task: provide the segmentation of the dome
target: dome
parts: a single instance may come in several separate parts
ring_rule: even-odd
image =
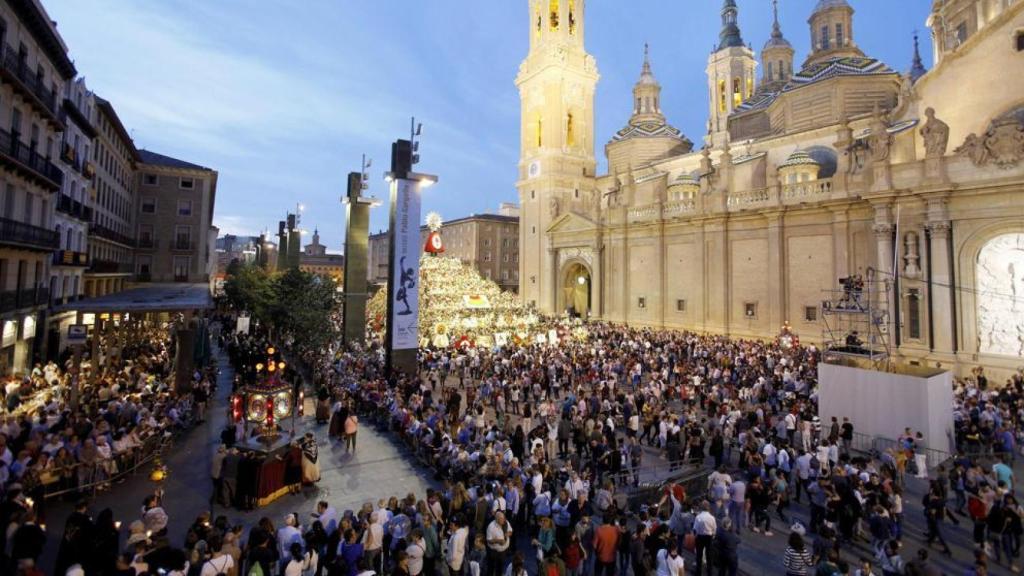
[[[699,185],[699,180],[691,173],[683,172],[675,179],[674,184],[679,185],[685,185],[690,184],[695,185]]]
[[[780,168],[787,167],[802,166],[807,165],[820,166],[820,163],[816,160],[807,152],[803,150],[796,150],[790,155],[784,163],[779,166]]]
[[[773,35],[765,44],[763,50],[766,50],[774,48],[787,48],[792,49],[792,46],[790,42],[780,35],[777,37]]]

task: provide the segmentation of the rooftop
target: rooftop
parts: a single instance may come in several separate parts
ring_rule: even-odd
[[[141,162],[145,164],[172,168],[207,171],[213,171],[206,167],[143,149],[139,149],[138,154]]]
[[[184,311],[209,309],[213,307],[208,284],[195,284],[173,283],[165,284],[155,283],[117,293],[66,304],[56,309],[63,311],[79,311],[87,313]]]

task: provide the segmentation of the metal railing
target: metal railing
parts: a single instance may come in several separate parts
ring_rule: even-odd
[[[81,202],[73,199],[69,196],[62,194],[58,197],[57,207],[57,211],[84,221],[92,221],[93,211],[91,207],[86,206]]]
[[[903,447],[898,440],[854,432],[850,449],[877,457],[889,450],[903,450]],[[914,452],[918,454],[925,454],[928,468],[934,468],[952,458],[953,454],[947,451],[924,447],[917,447]]]
[[[25,94],[30,96],[33,101],[53,119],[59,121],[57,101],[55,92],[44,85],[41,78],[31,72],[28,68],[25,55],[17,51],[9,45],[5,45],[3,49],[3,56],[0,60],[0,72]]]
[[[93,261],[89,271],[95,273],[128,273],[132,272],[132,264],[107,260],[101,260],[97,259]]]
[[[30,479],[29,483],[43,484],[43,497],[48,499],[72,493],[93,493],[98,489],[135,473],[161,456],[168,446],[173,442],[174,435],[161,435],[149,436],[141,446],[130,452],[114,456],[110,461],[91,463],[78,463],[46,471],[45,475]]]
[[[176,238],[172,245],[172,250],[179,250],[183,251],[190,250],[195,250],[196,244],[194,241]]]
[[[99,224],[94,223],[90,225],[90,234],[102,238],[130,247],[135,247],[135,240],[128,236],[115,231]]]
[[[25,289],[0,292],[0,313],[4,313],[34,306],[49,304],[49,290],[41,287],[34,289]]]
[[[60,266],[88,266],[90,262],[88,253],[69,250],[57,250],[53,256],[53,264]]]
[[[47,251],[52,251],[58,248],[59,242],[57,233],[52,230],[6,218],[0,218],[0,244],[11,244],[26,248]]]
[[[23,168],[29,175],[34,176],[54,191],[59,190],[63,182],[63,172],[47,158],[40,155],[31,147],[22,143],[19,134],[0,129],[0,157],[12,162],[18,168]]]

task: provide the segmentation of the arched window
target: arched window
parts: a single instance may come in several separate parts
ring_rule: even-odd
[[[827,24],[821,27],[821,36],[820,40],[821,44],[821,49],[826,50],[830,48],[830,34],[828,25]]]
[[[785,64],[783,60],[779,60],[778,62],[779,80],[785,80],[787,76]]]
[[[773,65],[771,62],[767,62],[766,69],[766,78],[768,82],[772,82],[773,80]],[[780,77],[781,79],[781,74]]]
[[[727,89],[725,80],[720,80],[718,88],[719,94],[719,106],[720,112],[726,112],[727,108]]]
[[[566,138],[566,144],[571,147],[575,145],[575,131],[573,114],[570,112],[567,113]]]
[[[1024,31],[1019,31],[1016,36],[1016,50],[1020,52],[1024,52]]]
[[[559,0],[550,0],[549,21],[551,30],[557,30],[559,26]]]
[[[72,250],[73,233],[73,229],[69,227],[66,232],[65,250]]]
[[[569,31],[570,35],[575,35],[576,31],[575,1],[576,0],[569,0],[568,9],[568,15]]]
[[[752,70],[747,80],[747,87],[746,98],[752,97],[754,92],[754,74]]]
[[[742,102],[742,81],[739,77],[733,78],[733,109],[737,108]]]
[[[835,23],[835,38],[836,46],[840,47],[844,46],[844,29],[842,23]]]
[[[538,114],[536,121],[536,145],[538,148],[542,146],[542,137],[543,125],[541,116]]]

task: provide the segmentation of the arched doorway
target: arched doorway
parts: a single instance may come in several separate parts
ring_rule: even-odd
[[[592,277],[590,271],[584,264],[576,262],[569,265],[564,272],[562,288],[563,302],[562,310],[579,317],[587,318],[592,308]]]
[[[977,327],[979,342],[979,351],[983,353],[1012,356],[1024,356],[1024,300],[1017,294],[1024,294],[1024,233],[1010,233],[997,236],[985,243],[978,255],[976,271]]]

